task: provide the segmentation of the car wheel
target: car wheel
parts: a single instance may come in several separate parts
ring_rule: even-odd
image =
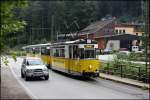
[[[29,79],[29,77],[25,75],[25,80],[28,81]]]
[[[49,79],[49,75],[47,76],[45,76],[45,80],[48,80]]]
[[[21,72],[21,77],[24,78],[24,75],[22,71]]]

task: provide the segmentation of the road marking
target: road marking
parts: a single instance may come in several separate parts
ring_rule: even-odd
[[[33,99],[39,99],[34,95],[32,93],[21,81],[17,79],[17,76],[13,70],[11,66],[10,68],[12,73],[16,79],[22,86],[30,97]]]

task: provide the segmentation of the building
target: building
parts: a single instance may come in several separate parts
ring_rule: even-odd
[[[102,49],[105,49],[106,43],[104,38],[101,37],[108,35],[112,35],[116,34],[114,32],[115,23],[116,23],[115,19],[110,19],[108,20],[103,20],[95,22],[91,24],[84,29],[80,31],[79,36],[80,34],[80,38],[86,38],[93,39],[97,40],[98,44],[98,47]]]
[[[120,35],[121,34],[129,34],[139,36],[144,36],[144,32],[140,31],[140,29],[143,24],[138,24],[132,23],[128,24],[130,23],[120,23],[122,24],[117,24],[115,25],[115,29],[114,29],[116,34]],[[142,40],[133,40],[132,43],[133,46],[140,45],[141,47],[142,43]]]
[[[120,23],[122,24],[117,24],[115,25],[115,29],[114,29],[116,34],[127,34],[125,33],[130,34],[131,34],[139,36],[143,36],[144,34],[144,32],[141,32],[140,29],[142,25],[140,24],[130,24]]]
[[[127,50],[131,50],[131,46],[136,45],[140,45],[141,43],[141,36],[144,35],[144,32],[140,32],[139,30],[141,26],[140,24],[130,24],[118,23],[118,21],[114,18],[110,19],[108,19],[95,22],[91,24],[79,32],[80,38],[86,38],[93,39],[97,40],[98,44],[98,47],[101,49],[109,48],[115,50],[119,50],[121,48],[126,48]],[[114,38],[115,36],[115,40]]]

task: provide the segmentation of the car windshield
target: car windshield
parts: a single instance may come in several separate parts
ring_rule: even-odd
[[[31,59],[27,60],[27,65],[43,65],[43,62],[39,59]]]

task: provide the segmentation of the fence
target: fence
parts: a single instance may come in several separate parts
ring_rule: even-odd
[[[118,64],[111,62],[102,62],[102,66],[100,70],[100,72],[109,74],[113,75],[117,75],[117,76],[129,78],[141,81],[145,83],[149,83],[150,81],[150,75],[149,77],[150,73],[150,67],[140,66],[139,64],[139,66],[131,64],[132,63],[116,63]]]

